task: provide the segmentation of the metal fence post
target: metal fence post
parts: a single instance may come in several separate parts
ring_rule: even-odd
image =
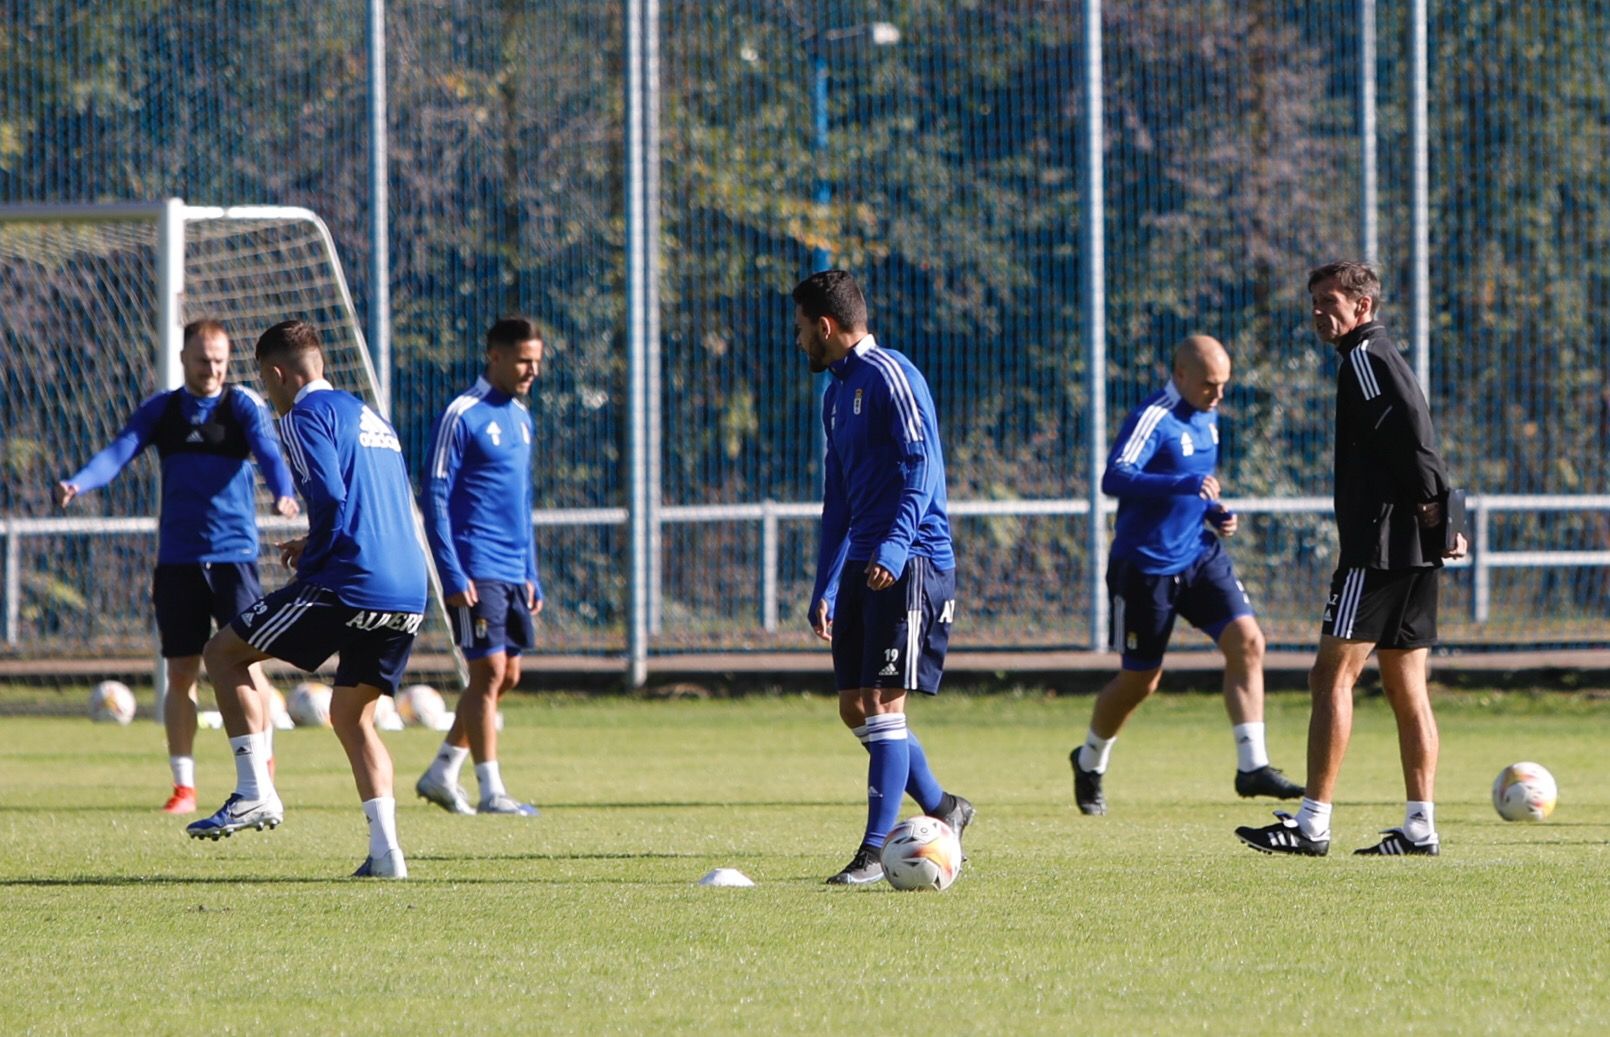
[[[1359,0],[1360,35],[1359,90],[1360,103],[1361,173],[1361,259],[1370,263],[1378,262],[1377,94],[1376,73],[1377,67],[1376,0]]]
[[[1410,79],[1409,131],[1412,161],[1411,214],[1411,357],[1414,371],[1427,398],[1431,398],[1429,349],[1430,322],[1429,249],[1430,220],[1429,203],[1427,0],[1412,0],[1410,32]]]
[[[369,0],[367,13],[368,109],[371,267],[370,271],[369,344],[374,359],[377,402],[382,416],[391,417],[392,358],[390,324],[389,265],[389,206],[388,179],[385,11],[385,0]]]
[[[1485,623],[1490,615],[1491,571],[1488,561],[1488,551],[1490,540],[1490,511],[1478,500],[1472,508],[1472,541],[1471,548],[1473,576],[1472,611],[1474,622]]]
[[[776,503],[768,499],[762,503],[761,546],[761,576],[762,626],[767,633],[774,632],[778,626],[778,519]]]
[[[1084,270],[1084,332],[1086,343],[1089,393],[1088,468],[1090,502],[1088,536],[1090,575],[1088,587],[1091,623],[1089,644],[1093,651],[1105,648],[1108,603],[1105,591],[1106,545],[1100,486],[1106,451],[1106,372],[1105,321],[1102,48],[1100,0],[1084,0],[1085,187],[1083,212]]]
[[[4,589],[5,597],[4,632],[5,640],[8,645],[18,644],[18,631],[20,616],[20,553],[17,532],[7,525],[5,532],[4,561]]]

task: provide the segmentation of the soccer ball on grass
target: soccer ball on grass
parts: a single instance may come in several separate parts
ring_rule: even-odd
[[[96,685],[92,691],[89,702],[89,709],[92,720],[96,722],[111,722],[127,726],[135,715],[136,703],[133,693],[124,683],[108,679]]]
[[[953,883],[961,868],[962,856],[960,841],[948,824],[941,820],[920,814],[898,824],[889,833],[881,853],[884,875],[890,885],[899,890],[924,890],[943,891]]]
[[[329,715],[332,690],[326,685],[316,682],[302,682],[293,689],[288,702],[288,713],[298,727],[327,727],[330,723]]]
[[[1551,773],[1541,765],[1533,762],[1519,762],[1504,768],[1498,775],[1493,784],[1492,797],[1495,810],[1505,821],[1543,821],[1551,814],[1556,804],[1558,793],[1556,782]]]

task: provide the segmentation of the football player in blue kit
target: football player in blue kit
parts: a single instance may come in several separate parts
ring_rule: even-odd
[[[484,373],[471,388],[451,402],[436,423],[421,497],[427,532],[456,642],[468,664],[470,680],[458,703],[454,722],[431,765],[415,784],[418,795],[450,812],[536,816],[538,809],[509,795],[503,783],[497,752],[497,703],[519,681],[521,652],[534,646],[534,617],[544,604],[533,539],[531,462],[534,425],[523,399],[539,374],[545,345],[536,324],[522,316],[498,319],[487,332]],[[458,782],[462,763],[472,755],[480,791],[478,806],[473,809]]]
[[[216,813],[187,827],[191,836],[215,839],[246,828],[274,828],[283,821],[284,809],[265,765],[261,740],[268,721],[250,687],[248,667],[272,656],[311,672],[339,653],[330,708],[330,721],[349,759],[370,832],[369,851],[356,877],[406,878],[406,864],[397,839],[392,761],[372,722],[377,698],[396,692],[427,602],[427,570],[415,523],[411,490],[398,436],[390,425],[358,397],[336,389],[323,377],[324,359],[316,329],[294,319],[273,326],[260,337],[256,349],[260,379],[277,413],[280,438],[310,519],[308,535],[280,545],[283,560],[297,572],[294,582],[254,603],[208,642],[203,657],[216,690],[237,769],[237,789]]]
[[[864,835],[850,863],[826,881],[836,885],[865,885],[883,878],[880,851],[908,792],[925,814],[947,821],[959,838],[975,814],[971,802],[945,791],[933,775],[922,747],[908,726],[904,708],[911,691],[937,695],[955,607],[955,562],[947,514],[943,459],[933,401],[922,375],[903,354],[882,348],[868,331],[865,299],[848,272],[834,270],[813,274],[794,289],[796,337],[814,372],[832,372],[821,412],[827,441],[818,570],[808,609],[813,632],[831,643],[841,718],[868,751],[868,811]]]
[[[1120,501],[1106,579],[1111,601],[1112,640],[1121,653],[1121,671],[1098,693],[1085,743],[1070,753],[1077,807],[1087,815],[1107,813],[1102,781],[1114,743],[1126,719],[1159,687],[1163,659],[1177,615],[1207,634],[1225,655],[1223,692],[1238,756],[1234,786],[1238,795],[1300,798],[1302,789],[1269,764],[1263,718],[1263,636],[1246,593],[1219,541],[1236,533],[1239,519],[1219,502],[1220,485],[1215,475],[1219,439],[1216,410],[1231,376],[1231,360],[1221,344],[1209,336],[1193,334],[1175,348],[1172,380],[1128,415],[1108,459],[1101,489]]]
[[[193,746],[197,722],[196,687],[202,664],[201,652],[216,623],[222,626],[262,595],[257,565],[259,547],[251,461],[254,457],[282,517],[298,514],[291,477],[279,450],[264,403],[252,389],[226,382],[231,345],[223,324],[201,319],[184,327],[180,357],[184,385],[149,397],[134,413],[118,436],[76,473],[56,486],[57,503],[64,507],[79,495],[106,485],[147,446],[154,445],[160,458],[161,490],[158,561],[152,579],[152,595],[168,686],[163,708],[173,788],[163,810],[185,815],[196,810],[196,782]],[[266,703],[274,692],[259,667],[251,667],[252,683]]]

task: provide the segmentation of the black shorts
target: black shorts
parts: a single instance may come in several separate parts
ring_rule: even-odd
[[[1229,557],[1215,538],[1207,551],[1180,574],[1159,575],[1143,573],[1124,558],[1111,561],[1106,578],[1111,604],[1111,644],[1122,653],[1122,669],[1145,672],[1161,666],[1177,615],[1184,618],[1214,640],[1236,619],[1255,614],[1250,599],[1234,571]]]
[[[873,591],[865,585],[866,560],[845,562],[835,603],[832,632],[832,651],[837,687],[841,690],[861,688],[900,688],[932,694],[938,693],[955,607],[955,570],[937,570],[929,558],[912,556],[896,583],[881,591]]]
[[[1337,570],[1333,577],[1322,621],[1322,634],[1352,641],[1369,641],[1384,649],[1411,649],[1434,646],[1437,640],[1438,568],[1391,570],[1350,568]]]
[[[179,658],[200,655],[213,630],[214,620],[221,628],[263,595],[256,563],[170,563],[157,565],[153,574],[151,593],[160,637],[163,658]]]
[[[476,579],[477,603],[472,606],[449,606],[448,611],[455,644],[460,648],[466,660],[474,660],[501,653],[517,656],[534,645],[534,621],[527,604],[527,589],[525,584]]]
[[[246,642],[262,652],[313,673],[333,654],[340,653],[334,682],[339,688],[370,684],[390,696],[401,682],[422,617],[421,613],[369,610],[346,605],[331,590],[297,581],[255,602],[234,619],[230,626]]]

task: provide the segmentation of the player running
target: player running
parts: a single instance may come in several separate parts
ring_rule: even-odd
[[[405,669],[426,602],[426,562],[417,537],[408,478],[399,440],[391,426],[357,397],[334,389],[324,378],[324,358],[315,328],[295,320],[275,325],[260,337],[256,349],[260,378],[279,416],[279,433],[309,515],[308,536],[280,545],[283,560],[298,573],[292,584],[256,602],[210,640],[203,655],[217,693],[237,768],[236,790],[216,813],[187,827],[191,837],[218,838],[246,828],[274,828],[283,821],[284,809],[265,764],[262,739],[268,721],[250,687],[248,669],[254,663],[273,656],[310,672],[339,652],[330,709],[330,721],[349,759],[370,832],[368,855],[354,876],[406,878],[406,864],[397,840],[392,761],[372,722],[377,698],[394,693]]]
[[[1329,852],[1334,788],[1351,733],[1353,688],[1372,650],[1377,650],[1383,689],[1394,711],[1407,799],[1403,826],[1384,830],[1380,842],[1354,852],[1361,855],[1439,855],[1432,796],[1440,742],[1427,687],[1428,650],[1436,643],[1438,576],[1444,558],[1462,557],[1466,547],[1462,533],[1449,538],[1444,507],[1450,487],[1423,391],[1384,327],[1376,320],[1381,286],[1375,270],[1360,262],[1336,262],[1313,270],[1308,282],[1316,334],[1336,349],[1340,360],[1336,394],[1335,505],[1341,553],[1323,616],[1319,650],[1308,680],[1312,698],[1305,796],[1296,817],[1278,811],[1275,825],[1236,828],[1236,836],[1253,848],[1268,853],[1322,856]]]
[[[56,502],[64,508],[79,495],[104,486],[149,445],[154,444],[160,457],[162,502],[159,520],[159,552],[151,588],[167,682],[164,716],[173,790],[162,810],[176,815],[196,811],[196,780],[193,747],[197,722],[196,696],[204,646],[216,623],[223,626],[262,595],[256,559],[260,556],[250,459],[254,457],[282,517],[298,514],[291,477],[272,434],[262,398],[248,388],[226,382],[231,344],[223,325],[207,319],[185,326],[180,356],[184,385],[150,397],[136,410],[118,436],[80,470],[56,486]],[[258,666],[249,668],[250,684],[267,709],[273,690]]]
[[[1225,655],[1223,692],[1238,756],[1234,787],[1239,796],[1301,797],[1303,790],[1270,764],[1265,743],[1263,669],[1264,640],[1248,596],[1219,540],[1237,532],[1239,518],[1219,503],[1220,485],[1214,474],[1218,453],[1217,409],[1231,376],[1231,359],[1217,339],[1197,334],[1182,341],[1174,352],[1172,380],[1128,415],[1107,463],[1101,489],[1120,501],[1106,579],[1111,598],[1112,640],[1121,652],[1121,670],[1097,696],[1085,744],[1070,753],[1076,804],[1085,815],[1106,814],[1102,781],[1115,740],[1127,719],[1160,685],[1162,662],[1177,615],[1210,636]]]
[[[504,786],[497,757],[496,713],[499,699],[519,682],[521,652],[534,646],[534,617],[543,606],[532,527],[531,457],[534,426],[523,397],[539,375],[545,345],[536,325],[525,317],[504,317],[487,332],[486,364],[481,378],[448,406],[436,423],[422,497],[425,524],[455,639],[469,666],[469,685],[460,697],[454,722],[431,765],[415,784],[418,795],[450,812],[538,816],[538,808],[511,797]],[[480,792],[478,808],[472,809],[458,779],[462,763],[472,754]]]
[[[827,441],[819,559],[808,612],[814,633],[831,642],[841,718],[868,751],[868,812],[864,837],[850,863],[826,882],[837,885],[864,885],[883,878],[880,850],[899,815],[903,794],[909,793],[926,814],[948,822],[959,838],[975,814],[970,801],[944,791],[930,769],[921,745],[908,727],[905,712],[908,693],[937,694],[954,611],[955,563],[947,514],[943,458],[932,398],[922,375],[904,355],[881,348],[868,331],[865,298],[848,272],[834,270],[813,274],[794,289],[796,336],[813,372],[831,371],[822,414]]]

